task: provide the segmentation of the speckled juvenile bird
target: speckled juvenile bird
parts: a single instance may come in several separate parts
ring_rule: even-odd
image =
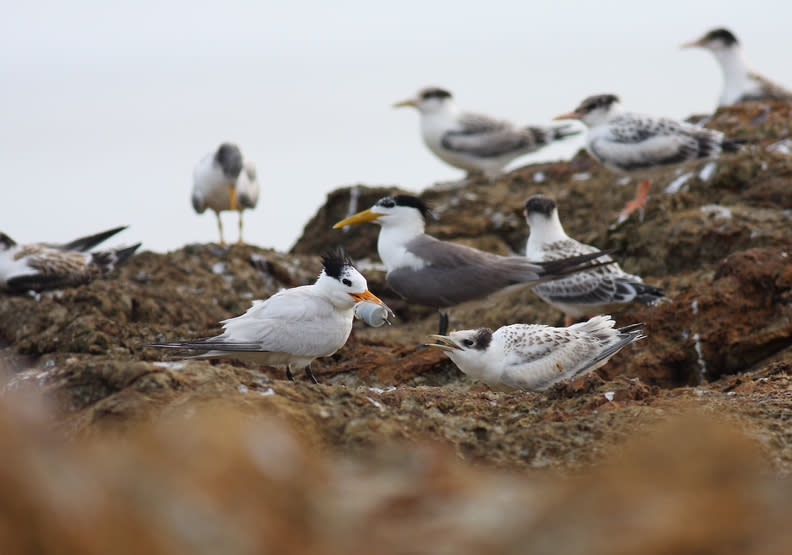
[[[489,328],[455,331],[447,335],[432,335],[436,342],[426,345],[440,349],[467,375],[488,385],[497,390],[509,390],[516,389],[542,391],[557,383],[592,371],[602,366],[623,347],[644,337],[639,323],[616,330],[611,316],[594,316],[589,321],[562,328],[531,324],[515,324],[502,327],[494,332]]]
[[[554,119],[578,119],[588,127],[586,146],[590,154],[607,167],[620,172],[639,172],[656,168],[675,165],[695,160],[718,157],[722,152],[736,152],[744,141],[726,138],[722,132],[662,117],[657,117],[624,111],[617,96],[612,94],[601,94],[588,97],[572,112],[560,115]],[[635,199],[629,202],[620,215],[621,220],[637,209],[644,206],[649,191],[650,181],[646,179],[639,183]]]
[[[536,151],[552,142],[581,133],[576,130],[569,130],[569,126],[530,126],[520,127],[510,122],[460,110],[455,103],[451,93],[441,88],[429,87],[418,91],[415,97],[396,103],[395,107],[413,106],[419,111],[422,138],[427,147],[439,158],[449,164],[473,174],[480,173],[491,179],[499,175],[510,162],[518,157]]]
[[[614,260],[611,264],[601,266],[537,285],[532,289],[541,299],[565,313],[567,327],[577,319],[598,314],[607,314],[623,308],[629,303],[653,304],[663,298],[663,290],[643,283],[641,277],[625,273]],[[542,195],[536,195],[525,201],[524,214],[531,231],[526,244],[526,259],[541,262],[597,252],[597,248],[580,242],[568,236],[561,223],[555,201]],[[608,255],[600,260],[612,260]]]
[[[38,291],[85,284],[107,274],[131,256],[141,244],[93,252],[83,252],[89,243],[96,244],[124,228],[117,228],[95,235],[81,238],[64,245],[48,246],[41,244],[33,244],[19,245],[5,233],[0,233],[0,289],[5,289],[15,293],[30,291]],[[67,250],[70,245],[79,250]]]
[[[746,61],[740,43],[736,37],[730,30],[723,28],[717,28],[708,32],[699,39],[682,44],[683,48],[699,47],[710,51],[719,63],[723,74],[723,89],[718,102],[719,106],[726,106],[749,100],[775,100],[792,101],[792,91],[785,88],[771,81],[752,70]]]
[[[194,169],[193,178],[192,205],[197,213],[201,214],[208,208],[212,209],[216,214],[221,246],[224,242],[223,229],[220,212],[228,210],[239,211],[239,238],[238,243],[242,244],[243,210],[255,208],[259,195],[259,188],[255,164],[244,157],[238,146],[231,143],[222,143],[215,152],[205,155]]]

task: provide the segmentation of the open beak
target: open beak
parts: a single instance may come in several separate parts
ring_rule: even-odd
[[[337,229],[344,226],[349,225],[373,221],[384,214],[381,214],[372,212],[370,208],[340,221],[333,225],[333,229]]]
[[[237,194],[236,187],[232,185],[229,189],[230,203],[230,210],[234,211],[238,210],[237,199]]]
[[[384,302],[370,292],[367,290],[362,293],[347,293],[357,302],[361,302],[366,301],[386,306]]]
[[[411,98],[412,99],[407,99],[393,104],[392,107],[396,108],[409,106],[414,107],[418,106],[417,105],[417,101],[416,100]]]
[[[553,120],[575,119],[579,120],[580,119],[580,115],[573,111],[568,113],[561,114],[553,118]]]
[[[447,336],[439,335],[431,335],[429,336],[437,341],[434,343],[426,343],[425,346],[437,348],[445,351],[462,350],[454,341]]]
[[[682,44],[680,47],[681,49],[696,47],[702,47],[703,45],[700,39],[698,40],[690,41]]]

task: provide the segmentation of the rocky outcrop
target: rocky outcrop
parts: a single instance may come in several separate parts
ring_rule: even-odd
[[[744,151],[712,163],[656,173],[645,214],[616,227],[610,224],[635,188],[580,153],[569,162],[534,165],[513,171],[492,183],[474,183],[459,189],[430,188],[420,194],[439,215],[427,230],[435,236],[502,253],[521,253],[528,233],[521,214],[524,199],[538,191],[555,197],[569,235],[602,248],[616,248],[622,267],[665,289],[668,299],[653,307],[631,307],[615,316],[619,325],[644,322],[647,338],[626,348],[595,374],[542,392],[497,393],[463,376],[441,352],[420,347],[437,326],[434,311],[406,304],[389,291],[376,252],[376,225],[330,230],[333,223],[399,189],[357,186],[331,192],[289,255],[255,247],[191,245],[167,254],[139,253],[113,276],[81,287],[28,295],[0,295],[0,484],[9,503],[0,503],[0,552],[133,552],[383,552],[474,552],[489,551],[612,552],[773,552],[790,541],[780,519],[789,509],[775,476],[792,470],[792,456],[786,423],[792,418],[788,392],[792,386],[792,220],[790,106],[752,103],[719,111],[707,124],[749,141]],[[283,371],[243,362],[179,359],[147,343],[215,334],[220,320],[243,312],[254,299],[315,280],[321,251],[342,244],[356,258],[373,291],[398,313],[393,325],[370,329],[357,321],[346,347],[313,365],[321,385],[286,382]],[[524,288],[453,308],[451,327],[499,326],[517,322],[562,323],[562,315]],[[698,516],[712,513],[729,517],[699,521]]]

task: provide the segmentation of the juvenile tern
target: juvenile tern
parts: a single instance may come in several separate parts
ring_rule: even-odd
[[[154,344],[149,346],[207,351],[198,358],[232,358],[252,361],[271,366],[285,366],[287,378],[293,381],[292,367],[302,367],[310,381],[317,383],[309,365],[317,358],[332,355],[346,343],[352,328],[355,304],[364,301],[383,304],[378,298],[368,291],[366,279],[356,270],[344,252],[340,250],[323,256],[323,268],[315,284],[283,290],[265,300],[256,300],[244,314],[222,321],[223,333],[213,337]]]
[[[597,314],[606,314],[621,309],[628,303],[652,304],[664,297],[661,289],[645,284],[640,277],[624,272],[617,263],[609,264],[534,286],[533,290],[544,301],[565,313],[567,327],[576,319]],[[555,201],[542,195],[536,195],[528,199],[524,206],[524,214],[531,231],[526,244],[526,258],[536,261],[546,261],[600,251],[595,247],[581,243],[567,235],[560,221]],[[602,260],[612,260],[606,256]]]
[[[194,170],[193,177],[192,205],[197,213],[201,214],[208,208],[212,209],[216,214],[221,246],[224,242],[223,229],[220,212],[230,210],[239,212],[239,238],[238,243],[242,245],[243,210],[256,207],[259,191],[255,163],[244,158],[238,146],[230,143],[222,143],[216,151],[203,157]]]
[[[440,311],[440,334],[447,332],[448,316],[442,309],[471,300],[483,298],[501,289],[518,284],[533,285],[591,267],[590,261],[602,255],[602,252],[545,262],[534,263],[521,256],[501,256],[458,244],[442,241],[424,233],[428,208],[421,199],[408,195],[382,197],[370,208],[338,222],[332,228],[365,222],[373,222],[381,226],[378,238],[378,253],[387,270],[386,281],[394,291],[409,302],[432,307]]]
[[[644,337],[640,323],[616,329],[610,316],[602,315],[568,327],[558,328],[542,325],[515,324],[502,327],[494,332],[489,328],[455,331],[447,335],[431,335],[436,342],[427,345],[442,350],[465,374],[486,384],[495,389],[506,390],[516,389],[542,391],[557,383],[592,371],[602,366],[623,347]]]
[[[736,152],[744,141],[725,138],[722,132],[680,122],[668,118],[656,117],[623,111],[618,96],[611,94],[601,94],[586,98],[573,112],[560,115],[554,119],[578,119],[588,127],[586,146],[592,156],[607,167],[620,172],[632,172],[679,164],[694,160],[717,157],[723,152]],[[647,179],[639,183],[635,199],[629,202],[620,215],[620,222],[635,210],[644,206],[651,182]]]
[[[456,105],[450,91],[430,86],[419,91],[415,97],[396,103],[394,107],[412,106],[419,110],[422,137],[425,144],[435,155],[447,163],[470,173],[482,173],[489,179],[493,179],[515,158],[535,151],[557,140],[580,133],[580,131],[570,131],[568,126],[533,126],[519,127],[507,121],[495,119],[489,116],[461,111]]]
[[[700,47],[710,51],[719,63],[723,76],[723,87],[718,106],[726,106],[749,100],[762,100],[766,99],[792,101],[792,91],[774,83],[752,70],[745,59],[739,41],[732,32],[724,28],[717,28],[708,32],[699,39],[682,44],[682,48]]]
[[[19,245],[5,233],[0,233],[0,288],[16,293],[82,285],[107,274],[131,256],[141,244],[93,252],[81,252],[81,250],[64,250],[69,245],[76,244],[78,249],[86,249],[85,244],[96,241],[99,235],[81,238],[65,245],[51,247],[41,244],[33,244]]]

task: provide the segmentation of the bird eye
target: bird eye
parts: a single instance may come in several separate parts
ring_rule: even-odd
[[[395,206],[395,202],[394,201],[390,199],[380,201],[380,206],[387,208],[391,208]]]
[[[346,286],[351,286],[352,284],[350,280],[345,278],[342,281],[342,283]]]
[[[464,341],[463,339],[463,344],[468,347],[473,345],[474,343],[473,341],[469,339],[465,339]]]

